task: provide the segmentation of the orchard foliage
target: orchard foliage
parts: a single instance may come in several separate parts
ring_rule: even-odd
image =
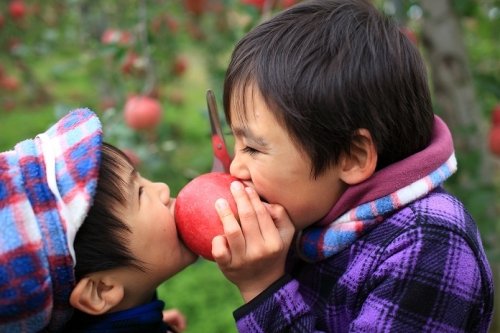
[[[183,89],[184,78],[191,73],[204,84],[198,93],[198,108],[204,109],[204,89],[213,89],[220,98],[223,77],[231,50],[239,38],[253,26],[274,13],[295,4],[300,0],[131,0],[109,1],[75,0],[7,0],[0,3],[0,47],[3,51],[0,56],[0,108],[5,112],[28,105],[57,104],[62,111],[67,105],[89,106],[100,113],[107,113],[103,118],[110,127],[106,132],[109,139],[121,148],[135,151],[141,160],[148,160],[151,153],[158,154],[164,162],[169,160],[166,150],[172,150],[180,144],[181,135],[171,121],[178,120],[179,115],[168,118],[169,114],[186,112],[186,99],[190,89]],[[499,7],[493,2],[457,0],[453,4],[457,12],[463,19],[468,43],[482,52],[470,51],[479,88],[487,94],[482,108],[486,118],[498,100],[498,78],[493,74],[498,72],[498,49],[490,45],[499,38],[491,33],[498,27]],[[128,125],[123,116],[125,104],[130,96],[143,96],[160,104],[165,117],[147,133]],[[402,30],[420,48],[419,34],[420,26],[418,0],[376,0],[376,4],[388,14],[396,17],[401,23]],[[91,88],[81,87],[75,82],[69,82],[60,90],[57,85],[64,80],[79,80],[82,74],[91,82]],[[155,163],[146,163],[152,174],[163,175],[154,171]],[[155,167],[161,169],[165,163],[161,163]],[[197,168],[206,169],[204,165]]]
[[[209,169],[210,155],[193,169],[174,170],[171,153],[180,145],[184,134],[177,121],[195,124],[196,120],[189,119],[195,112],[199,118],[205,117],[205,89],[213,89],[220,98],[222,80],[231,50],[238,39],[265,16],[294,4],[298,0],[151,0],[94,1],[90,0],[8,0],[0,3],[0,84],[0,113],[43,105],[54,105],[57,116],[73,107],[88,106],[100,114],[105,126],[105,139],[134,154],[141,163],[143,172],[152,177],[165,177],[184,171],[185,180]],[[186,76],[190,73],[201,87],[197,93],[197,110],[186,110],[186,98],[192,99],[193,90],[186,88]],[[126,105],[133,99],[136,112]],[[206,139],[207,153],[210,148],[210,141]],[[91,82],[85,86],[84,80]]]
[[[136,157],[142,172],[151,177],[160,179],[181,174],[178,187],[198,174],[209,170],[211,161],[208,120],[206,116],[205,90],[212,89],[217,97],[221,97],[222,81],[232,48],[245,32],[274,13],[298,2],[300,0],[131,0],[109,1],[77,0],[3,0],[0,4],[0,111],[5,113],[51,105],[57,116],[73,107],[88,106],[100,114],[105,126],[105,139],[128,151]],[[497,0],[484,1],[456,0],[452,4],[463,25],[464,39],[468,47],[471,67],[476,84],[481,113],[485,121],[490,118],[494,107],[500,100],[499,35],[500,7]],[[424,52],[425,46],[420,35],[422,11],[417,0],[374,0],[375,4],[400,22],[402,31]],[[143,125],[141,119],[135,118],[131,122],[130,111],[125,113],[127,101],[134,96],[147,103],[148,114],[155,126]],[[189,154],[183,150],[190,136],[195,138],[197,154],[191,146]],[[495,140],[492,151],[496,151],[497,144]]]

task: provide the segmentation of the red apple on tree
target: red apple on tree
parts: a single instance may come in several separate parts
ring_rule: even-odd
[[[404,26],[401,26],[400,29],[412,43],[416,46],[418,45],[418,39],[416,34],[413,30],[408,27]]]
[[[190,181],[186,186],[181,189],[176,199],[175,206],[175,219],[178,231],[181,238],[189,249],[195,253],[209,260],[214,260],[211,252],[212,248],[212,239],[216,236],[224,233],[222,223],[215,208],[216,199],[223,198],[228,201],[230,207],[236,216],[237,212],[236,204],[230,190],[230,183],[238,179],[228,174],[217,172],[211,172],[199,176]]]
[[[24,4],[22,0],[14,0],[10,2],[9,7],[9,12],[11,16],[14,20],[20,20],[25,16],[26,10],[25,4]]]
[[[136,95],[128,98],[124,108],[124,113],[125,121],[129,127],[138,130],[144,130],[151,129],[157,126],[161,120],[162,114],[162,109],[160,103],[156,99],[146,96]]]
[[[4,75],[6,76],[1,77],[0,80],[0,88],[4,90],[11,91],[15,91],[19,89],[20,85],[19,80],[15,77]]]
[[[134,74],[139,75],[144,74],[146,64],[144,59],[135,52],[131,50],[129,50],[125,55],[121,65],[121,71],[125,74]]]
[[[179,55],[174,59],[174,61],[172,67],[172,72],[173,72],[175,76],[180,76],[184,74],[188,67],[188,61],[186,57],[187,56]]]
[[[282,8],[286,8],[285,9],[290,7],[296,4],[297,2],[297,0],[281,0],[280,5]]]
[[[201,15],[206,9],[207,4],[207,0],[184,0],[184,5],[187,11],[191,12],[195,15]]]
[[[500,104],[496,104],[492,109],[491,118],[491,126],[489,134],[489,148],[491,153],[500,157]]]
[[[499,157],[500,157],[500,125],[495,125],[490,129],[489,136],[489,147],[491,152],[495,155]]]
[[[178,21],[174,18],[168,15],[165,15],[165,22],[168,28],[171,33],[177,33],[179,29],[179,25]]]
[[[131,32],[127,31],[122,31],[117,29],[113,29],[109,28],[104,31],[101,37],[101,42],[104,44],[115,44],[124,46],[129,45],[133,42],[133,36]]]

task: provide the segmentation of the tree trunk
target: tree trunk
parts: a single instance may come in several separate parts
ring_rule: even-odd
[[[493,178],[492,159],[488,153],[486,133],[488,129],[477,105],[471,73],[469,69],[467,55],[459,18],[453,10],[450,0],[420,0],[423,11],[422,40],[431,68],[434,97],[441,115],[450,127],[453,134],[456,150],[470,156],[477,156],[476,175],[479,170],[480,179],[472,175],[472,180],[485,184],[491,184]],[[471,177],[465,177],[463,184],[466,188],[470,185],[469,181]]]
[[[459,18],[453,10],[450,0],[419,0],[423,11],[422,40],[431,70],[434,98],[439,113],[448,124],[453,135],[458,161],[463,157],[467,161],[460,170],[458,180],[462,189],[471,193],[475,193],[496,181],[494,173],[499,171],[488,151],[487,142],[488,125],[485,118],[481,113],[476,100],[472,76],[469,67],[466,50]],[[500,203],[494,193],[488,200],[484,214],[489,221],[498,221],[498,212],[500,212]],[[496,290],[500,289],[500,263],[490,257],[490,262],[493,270]],[[497,230],[493,235],[483,234],[483,240],[489,240],[490,245],[493,249],[492,253],[498,253],[498,241],[500,234]],[[490,332],[500,332],[500,310],[495,307]]]

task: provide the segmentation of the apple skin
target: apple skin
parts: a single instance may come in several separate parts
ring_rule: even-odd
[[[160,123],[162,116],[162,110],[159,101],[151,97],[138,95],[129,97],[124,107],[124,115],[126,124],[131,128],[137,130],[145,130],[152,129]]]
[[[500,125],[496,125],[498,126],[494,126],[490,129],[489,138],[489,148],[492,154],[496,155],[496,156],[500,157]]]
[[[237,209],[236,204],[230,190],[230,183],[238,179],[228,174],[219,172],[210,172],[196,177],[180,190],[176,199],[174,213],[176,226],[180,237],[190,250],[208,260],[214,261],[212,254],[212,239],[218,235],[224,234],[223,226],[221,221],[215,208],[216,199],[223,198],[227,201],[235,216],[237,216]]]
[[[25,16],[26,10],[24,3],[20,0],[13,0],[9,5],[9,10],[11,17],[15,20],[19,20],[23,18]]]

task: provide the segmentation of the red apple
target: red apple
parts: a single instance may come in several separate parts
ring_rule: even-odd
[[[495,155],[500,157],[500,125],[495,125],[497,126],[493,126],[490,130],[489,137],[489,147],[491,152]]]
[[[10,2],[9,7],[9,11],[11,16],[14,20],[18,20],[22,19],[25,15],[26,11],[25,5],[22,0],[14,0]]]
[[[205,11],[207,4],[207,0],[184,0],[184,5],[187,10],[195,15],[201,15]]]
[[[117,29],[113,29],[109,28],[104,31],[101,37],[101,42],[104,44],[115,44],[124,46],[129,45],[133,42],[133,37],[134,37],[131,32],[127,31],[122,31]]]
[[[11,91],[16,91],[19,89],[20,85],[19,80],[15,77],[13,77],[5,75],[6,76],[1,77],[0,80],[0,88],[4,90]]]
[[[180,76],[184,74],[188,67],[188,61],[187,57],[182,55],[178,55],[174,60],[172,67],[172,72],[173,72],[175,76]]]
[[[142,74],[144,71],[144,61],[138,54],[133,51],[129,50],[125,55],[121,65],[121,71],[125,74]]]
[[[285,9],[290,7],[296,4],[297,2],[297,0],[281,0],[280,5],[282,8],[286,8]]]
[[[167,26],[170,32],[175,34],[179,29],[179,25],[178,21],[174,18],[168,15],[165,15],[164,19],[165,19],[166,26]]]
[[[236,204],[230,190],[230,184],[237,179],[228,174],[216,172],[211,172],[199,176],[190,181],[186,186],[181,189],[176,199],[175,206],[175,219],[178,231],[181,238],[189,249],[195,253],[209,260],[214,260],[211,252],[212,248],[212,239],[216,236],[224,233],[222,224],[215,208],[215,201],[220,198],[226,199],[235,215],[237,214]]]
[[[162,114],[162,109],[160,103],[156,99],[146,96],[136,95],[130,97],[127,101],[124,108],[124,113],[125,121],[129,127],[138,130],[151,129],[157,126],[161,120]]]
[[[400,28],[401,30],[413,44],[417,46],[418,44],[418,38],[415,32],[411,29],[405,26],[401,26]]]
[[[492,124],[492,126],[500,126],[500,104],[497,104],[493,107],[492,112],[491,118]]]

